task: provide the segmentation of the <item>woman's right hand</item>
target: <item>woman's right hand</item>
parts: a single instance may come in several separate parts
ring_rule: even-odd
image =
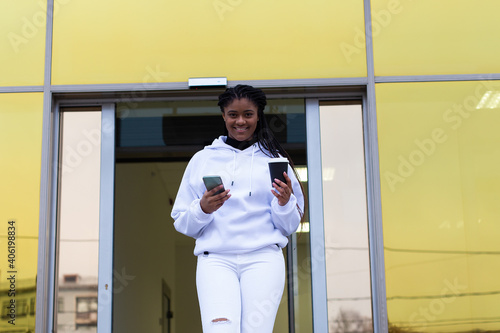
[[[206,214],[210,214],[218,210],[231,195],[228,194],[230,190],[228,189],[223,192],[219,194],[214,194],[219,190],[223,188],[223,185],[221,185],[209,191],[205,191],[200,201],[201,208]]]

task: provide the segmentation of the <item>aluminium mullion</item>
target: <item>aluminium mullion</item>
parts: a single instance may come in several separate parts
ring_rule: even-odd
[[[101,114],[101,155],[100,178],[100,188],[99,229],[99,242],[98,307],[97,333],[112,333],[112,327],[113,284],[113,236],[114,208],[114,184],[115,162],[115,109],[114,104],[103,104]]]
[[[366,85],[366,77],[350,77],[348,78],[327,78],[305,79],[286,79],[264,80],[242,80],[228,81],[228,86],[234,87],[238,84],[247,84],[264,89],[267,88],[299,87],[324,87],[328,86],[335,87],[364,86]]]
[[[44,92],[44,86],[40,85],[41,86],[12,86],[0,87],[0,93],[21,93],[40,92]]]
[[[41,331],[54,332],[53,326],[55,317],[55,291],[57,287],[56,270],[57,223],[59,171],[60,117],[58,104],[56,104],[52,113],[48,116],[48,120],[51,125],[52,133],[47,135],[51,147],[49,151],[50,160],[45,163],[42,162],[42,167],[47,164],[49,171],[49,175],[42,182],[41,187],[47,187],[45,198],[40,198],[41,203],[45,208],[41,209],[39,239],[38,270],[37,279],[36,331]]]
[[[381,198],[379,168],[378,149],[378,139],[376,109],[375,78],[371,8],[371,0],[363,0],[365,19],[365,36],[367,68],[367,94],[366,99],[363,99],[364,104],[363,113],[363,123],[365,138],[365,157],[367,196],[368,227],[370,256],[370,268],[372,296],[373,326],[375,333],[384,333],[388,332],[388,323],[385,280],[385,273],[382,224],[381,207]]]
[[[378,152],[378,145],[375,115],[372,108],[371,112],[367,100],[363,99],[363,117],[365,156],[367,208],[368,228],[370,263],[370,273],[371,279],[373,323],[375,332],[387,332],[388,328],[386,297],[384,252],[383,243],[383,229],[381,207],[381,199]]]
[[[327,287],[326,280],[325,249],[324,227],[322,178],[320,125],[319,112],[319,99],[306,99],[306,117],[308,184],[310,229],[311,278],[313,319],[313,331],[318,333],[323,332],[328,332]]]
[[[189,89],[187,82],[162,82],[160,83],[130,83],[108,84],[79,84],[57,85],[52,85],[52,92],[57,93],[103,93],[110,92],[110,93],[119,92],[118,93],[131,91],[150,92],[177,90],[185,91]]]
[[[295,281],[294,277],[296,266],[294,263],[295,255],[293,248],[296,246],[294,234],[293,234],[288,237],[289,241],[287,248],[286,246],[287,256],[287,288],[288,310],[288,321],[289,333],[295,333],[295,292],[294,294],[295,286]]]
[[[40,332],[53,332],[52,324],[54,299],[54,287],[53,274],[55,254],[54,250],[55,242],[53,238],[54,233],[55,205],[54,198],[56,189],[53,185],[57,178],[54,171],[58,155],[54,147],[58,144],[58,136],[52,132],[57,129],[52,122],[58,122],[53,113],[53,96],[50,90],[52,65],[53,18],[54,8],[54,0],[47,0],[46,7],[44,70],[43,97],[42,135],[40,184],[38,248],[36,295],[35,331]],[[38,91],[38,87],[28,87],[27,89]]]
[[[52,191],[51,204],[51,214],[49,232],[50,232],[49,253],[49,259],[48,272],[46,273],[49,283],[49,295],[53,296],[48,298],[48,311],[50,315],[47,325],[50,332],[57,331],[53,328],[56,321],[56,302],[57,304],[56,292],[58,289],[58,252],[59,240],[58,231],[60,183],[60,179],[62,171],[60,157],[61,159],[62,153],[60,147],[62,147],[61,132],[61,115],[59,105],[56,103],[53,115],[54,119],[53,125],[54,131],[53,144],[52,175],[51,187]]]
[[[496,80],[500,80],[500,73],[488,73],[486,74],[458,74],[436,75],[411,75],[389,76],[375,76],[375,83],[401,83],[424,82],[441,82],[464,81],[481,81]]]

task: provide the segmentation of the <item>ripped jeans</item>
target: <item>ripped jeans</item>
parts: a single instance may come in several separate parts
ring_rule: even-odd
[[[276,315],[283,292],[285,280],[285,265],[282,250],[276,244],[249,253],[241,254],[224,254],[206,253],[198,256],[196,280],[202,323],[204,333],[272,333]]]

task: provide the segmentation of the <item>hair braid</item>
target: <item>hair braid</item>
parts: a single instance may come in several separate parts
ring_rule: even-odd
[[[267,104],[267,100],[266,96],[262,90],[248,85],[238,85],[233,88],[227,88],[225,92],[220,95],[218,105],[223,113],[224,112],[224,108],[236,99],[240,99],[245,98],[252,102],[257,107],[259,120],[255,131],[254,136],[258,143],[261,150],[267,155],[271,157],[278,157],[280,154],[290,159],[289,155],[281,146],[268,125],[264,115],[264,109]],[[225,129],[225,133],[227,136],[227,129]]]
[[[254,103],[258,110],[258,114],[259,120],[254,135],[261,151],[266,155],[270,157],[280,157],[280,155],[287,158],[297,179],[300,180],[293,162],[290,156],[275,137],[266,120],[264,113],[265,106],[267,105],[267,99],[265,94],[261,89],[246,85],[238,85],[233,88],[227,88],[219,97],[218,105],[224,114],[224,107],[225,109],[233,100],[245,98]],[[298,209],[302,218],[301,223],[304,219],[304,212],[300,210],[299,206],[297,204],[297,209]],[[227,129],[224,125],[224,134],[228,135]],[[303,193],[305,192],[299,180],[299,184]]]

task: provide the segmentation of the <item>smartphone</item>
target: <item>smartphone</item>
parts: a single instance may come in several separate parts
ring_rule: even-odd
[[[208,191],[209,191],[218,186],[223,184],[222,180],[220,176],[204,176],[203,179],[203,181]],[[219,194],[225,191],[225,189],[223,188],[221,189],[215,193],[215,195]]]

